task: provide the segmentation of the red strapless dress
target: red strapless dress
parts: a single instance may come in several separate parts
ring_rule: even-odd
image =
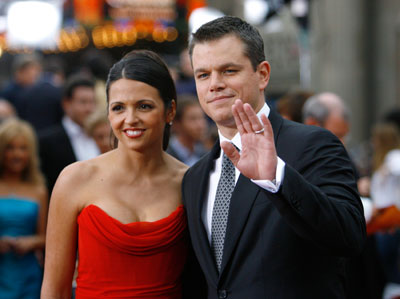
[[[186,259],[188,247],[187,222],[183,206],[179,206],[176,210],[167,217],[154,222],[136,222],[128,224],[123,224],[110,216],[97,206],[90,205],[83,209],[78,217],[79,235],[79,256],[76,298],[81,299],[120,298],[150,298],[177,299],[182,297],[181,277]]]

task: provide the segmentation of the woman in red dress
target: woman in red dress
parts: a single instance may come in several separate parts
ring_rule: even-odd
[[[111,68],[107,83],[108,117],[118,144],[115,149],[91,160],[77,162],[65,168],[60,175],[54,189],[51,199],[47,236],[44,282],[42,288],[42,298],[71,298],[71,285],[78,251],[78,270],[76,299],[103,298],[155,298],[176,299],[182,297],[182,275],[188,251],[188,243],[185,214],[181,201],[181,181],[187,167],[164,151],[168,145],[169,129],[176,111],[176,94],[173,81],[166,66],[154,52],[141,50],[129,53]]]

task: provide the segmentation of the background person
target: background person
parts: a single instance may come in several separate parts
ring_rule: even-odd
[[[16,109],[19,116],[23,111],[23,106],[21,103],[24,101],[23,94],[28,88],[34,85],[39,78],[41,73],[42,69],[41,61],[39,56],[35,54],[19,54],[14,58],[12,65],[12,71],[13,77],[5,85],[0,91],[0,97],[7,99]]]
[[[16,117],[16,111],[12,104],[7,100],[3,99],[0,98],[0,124],[7,119],[11,117]]]
[[[183,95],[185,96],[180,96],[175,119],[172,129],[174,133],[169,145],[167,152],[187,165],[190,166],[197,162],[207,151],[203,144],[203,143],[207,137],[207,121],[199,103],[196,97],[189,95]]]
[[[95,110],[96,106],[94,83],[91,79],[86,76],[78,74],[69,78],[66,83],[62,104],[64,115],[61,123],[50,127],[40,132],[39,137],[41,165],[42,170],[46,178],[49,191],[51,192],[58,176],[64,167],[74,162],[89,159],[97,156],[100,152],[94,140],[88,136],[84,128],[85,122],[89,115]]]
[[[39,169],[39,162],[37,154],[37,146],[36,137],[32,128],[28,123],[15,119],[11,119],[4,122],[0,127],[0,298],[16,299],[23,298],[39,298],[43,272],[42,257],[42,252],[45,242],[45,227],[47,215],[47,207],[48,199],[43,177]]]
[[[98,109],[91,114],[88,118],[85,123],[85,129],[88,135],[93,138],[97,145],[99,149],[101,154],[110,151],[112,148],[112,129],[111,129],[107,114],[105,111]]]
[[[341,98],[334,93],[324,92],[325,93],[320,93],[313,96],[308,99],[303,106],[303,123],[309,125],[313,125],[322,127],[328,130],[341,140],[344,145],[345,143],[345,138],[349,132],[350,128],[350,114],[348,109]]]

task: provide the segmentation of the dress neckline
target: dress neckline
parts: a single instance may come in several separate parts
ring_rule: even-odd
[[[153,221],[135,221],[127,223],[124,223],[117,219],[109,215],[108,213],[98,206],[94,204],[89,204],[89,205],[83,208],[80,214],[81,214],[86,210],[94,209],[106,216],[106,217],[119,224],[125,226],[131,226],[143,224],[149,225],[153,224],[155,225],[169,220],[170,219],[175,218],[180,214],[183,212],[183,204],[180,205],[166,217]]]

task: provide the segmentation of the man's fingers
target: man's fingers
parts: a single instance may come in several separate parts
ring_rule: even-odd
[[[250,124],[251,128],[251,132],[262,130],[263,126],[263,124],[262,124],[257,116],[257,115],[253,109],[250,104],[247,103],[242,106],[244,106],[244,110],[246,114]]]
[[[240,158],[240,154],[233,144],[229,142],[225,141],[221,143],[221,147],[224,152],[232,162],[234,166],[236,166]]]
[[[236,113],[240,120],[241,125],[242,124],[244,133],[249,133],[253,131],[251,126],[250,121],[245,111],[244,110],[244,106],[241,100],[239,99],[237,100],[236,100],[234,105],[233,106],[233,110],[236,110]]]
[[[245,130],[237,109],[235,103],[232,107],[232,114],[233,114],[236,125],[237,128],[240,135],[243,135],[245,132]]]
[[[270,122],[268,118],[265,114],[262,114],[261,116],[261,120],[263,124],[264,132],[264,136],[268,137],[273,139],[273,130]]]

